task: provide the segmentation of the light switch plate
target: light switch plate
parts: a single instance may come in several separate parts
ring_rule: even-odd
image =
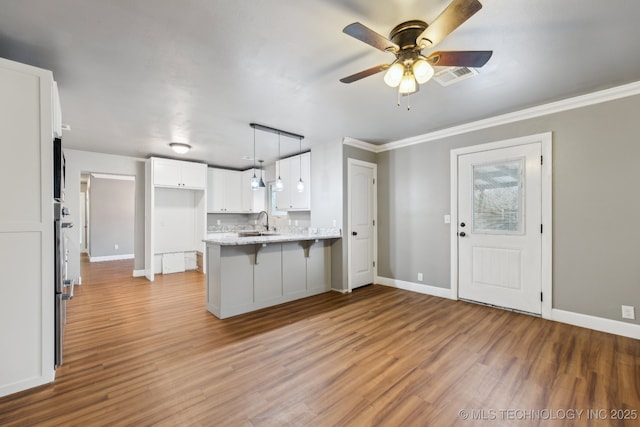
[[[449,214],[445,214],[447,215],[444,215],[444,223],[446,224],[450,224],[451,222],[451,216]]]

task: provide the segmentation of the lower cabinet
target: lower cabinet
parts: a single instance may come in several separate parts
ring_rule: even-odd
[[[282,286],[284,295],[295,295],[304,294],[307,289],[307,277],[306,248],[310,242],[306,241],[294,242],[282,244]]]
[[[331,289],[331,240],[310,240],[280,243],[220,246],[216,244],[207,244],[207,309],[221,319],[328,291]]]
[[[320,240],[309,247],[306,263],[307,290],[311,292],[320,291],[330,287],[331,281],[331,242],[327,240]]]
[[[283,272],[282,263],[282,244],[268,244],[264,246],[258,245],[258,253],[254,255],[253,276],[253,282],[255,303],[259,304],[272,302],[278,303],[283,294],[282,291],[282,276]]]

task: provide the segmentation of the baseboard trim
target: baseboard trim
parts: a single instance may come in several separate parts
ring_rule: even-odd
[[[145,270],[143,269],[141,270],[133,270],[132,278],[133,277],[141,277],[145,276]]]
[[[550,320],[556,321],[590,329],[636,339],[640,339],[640,325],[609,319],[556,309],[552,309]]]
[[[337,293],[345,294],[349,293],[349,290],[347,289],[341,289],[331,288],[330,290],[334,292],[339,292]]]
[[[378,276],[376,276],[375,283],[382,285],[415,292],[423,294],[445,298],[452,299],[450,288],[444,288],[418,283],[410,282],[394,279]]]
[[[636,339],[640,339],[640,325],[631,323],[588,315],[556,309],[551,309],[551,315],[547,320],[568,324],[589,329]],[[447,288],[443,288],[422,284],[393,279],[384,277],[376,276],[375,283],[382,285],[448,299],[452,299],[451,290]]]
[[[0,397],[2,397],[39,386],[53,382],[55,378],[55,370],[51,370],[42,375],[22,380],[12,383],[0,386]],[[53,363],[50,365],[53,366]]]
[[[120,255],[104,256],[89,257],[90,262],[99,262],[110,261],[119,260],[132,259],[135,257],[134,254],[124,254]]]

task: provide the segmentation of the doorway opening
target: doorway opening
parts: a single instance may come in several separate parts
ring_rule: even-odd
[[[80,251],[87,254],[90,262],[112,261],[134,258],[135,190],[135,176],[119,175],[87,172],[81,174],[80,201]]]

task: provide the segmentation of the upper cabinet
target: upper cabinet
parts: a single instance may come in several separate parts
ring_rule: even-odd
[[[280,160],[276,165],[276,175],[280,175],[284,185],[283,191],[276,193],[276,206],[278,210],[290,211],[295,210],[304,211],[311,210],[311,195],[310,191],[311,187],[310,176],[310,152]],[[301,178],[304,185],[303,191],[298,191],[297,184]]]
[[[52,88],[52,124],[53,136],[57,138],[62,138],[62,118],[61,107],[58,88],[57,82],[53,81]]]
[[[156,186],[181,188],[196,189],[205,189],[207,186],[207,165],[199,163],[157,158],[151,158],[153,165],[153,184]]]
[[[210,213],[255,213],[265,210],[266,199],[265,198],[265,188],[261,188],[257,190],[251,190],[251,179],[254,173],[254,168],[243,172],[231,170],[214,168],[208,168],[208,196],[207,211]],[[259,174],[258,169],[255,174]]]
[[[242,176],[242,172],[230,170],[214,168],[208,168],[207,177],[208,194],[207,209],[208,213],[237,213],[242,212],[242,196],[241,192]]]

